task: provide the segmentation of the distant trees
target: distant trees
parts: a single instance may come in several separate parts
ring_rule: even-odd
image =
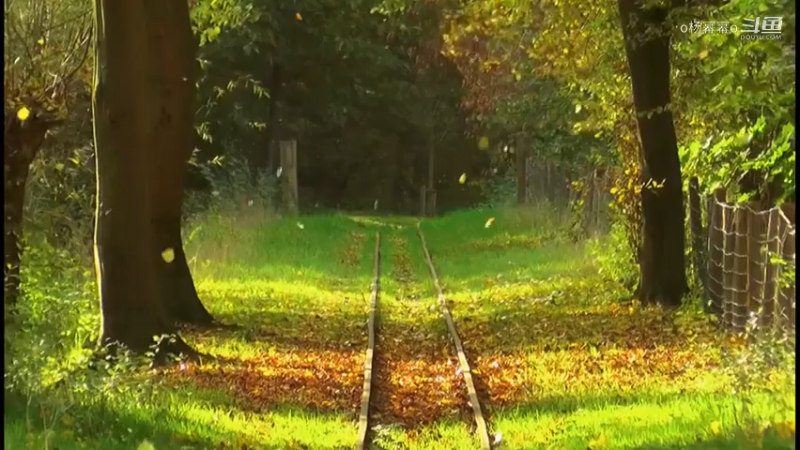
[[[82,0],[34,0],[25,2],[5,1],[4,55],[4,303],[12,309],[18,298],[25,190],[31,164],[43,145],[48,132],[61,123],[75,94],[83,90],[84,70],[90,47],[91,27],[88,4]]]

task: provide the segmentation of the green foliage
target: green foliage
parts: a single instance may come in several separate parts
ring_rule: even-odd
[[[228,214],[243,206],[256,208],[265,211],[273,210],[278,178],[262,170],[255,174],[247,160],[240,157],[232,156],[230,157],[217,157],[206,163],[197,162],[194,157],[189,163],[198,168],[203,177],[209,182],[211,189],[210,196],[205,192],[191,196],[187,201],[186,211],[191,215],[205,210],[213,214]],[[242,200],[246,205],[240,205]]]
[[[598,273],[604,278],[618,282],[627,288],[631,294],[638,279],[639,268],[631,254],[628,243],[629,237],[623,222],[614,222],[611,227],[609,234],[603,237],[590,239],[587,243],[587,252],[597,261]]]
[[[77,95],[87,92],[91,76],[91,70],[88,61],[91,36],[91,4],[86,0],[37,0],[33,1],[5,1],[4,54],[4,108],[8,117],[22,107],[28,108],[35,114],[45,113],[64,119],[67,114],[69,105]]]

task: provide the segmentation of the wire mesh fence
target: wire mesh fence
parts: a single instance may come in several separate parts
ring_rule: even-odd
[[[795,304],[795,204],[786,204],[766,209],[758,202],[750,202],[743,204],[732,204],[725,201],[725,189],[718,189],[708,203],[707,242],[704,267],[699,267],[709,309],[719,317],[723,328],[738,332],[744,331],[750,323],[757,329],[779,329],[785,331],[793,331],[796,325]]]

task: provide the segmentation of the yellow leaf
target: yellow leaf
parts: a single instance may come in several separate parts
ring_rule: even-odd
[[[490,217],[486,222],[485,224],[485,228],[488,228],[494,223],[495,219],[494,217]]]
[[[619,189],[615,187],[610,189],[610,194],[614,195],[615,194],[619,191]]]
[[[37,42],[38,45],[43,45],[45,44],[45,40],[42,38],[40,38]]]
[[[484,150],[488,149],[489,145],[489,140],[488,138],[484,136],[479,139],[478,146],[480,150]]]
[[[153,444],[149,441],[147,440],[143,440],[137,448],[137,450],[155,450],[155,448]]]
[[[301,21],[302,19],[302,17],[300,13],[298,13],[300,12],[296,13],[295,17],[296,21]]]
[[[20,121],[24,121],[27,120],[30,115],[30,111],[25,107],[23,107],[17,111],[17,116]]]
[[[162,258],[165,262],[170,263],[174,260],[175,256],[174,251],[172,248],[166,248],[161,254]]]
[[[789,421],[774,424],[774,428],[777,434],[783,439],[787,439],[795,435],[796,431],[795,430],[795,421],[790,419]]]
[[[698,58],[701,60],[705,59],[708,55],[708,50],[703,50],[698,54]]]
[[[459,178],[459,183],[463,185],[466,181],[466,173],[463,173]]]
[[[720,422],[715,420],[716,421],[711,422],[710,427],[711,430],[714,435],[720,435],[721,433],[721,424]]]

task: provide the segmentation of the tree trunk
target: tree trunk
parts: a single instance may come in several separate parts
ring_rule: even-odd
[[[515,144],[516,167],[517,183],[517,204],[522,205],[526,204],[527,191],[526,160],[525,153],[523,150],[523,139],[521,133],[517,138]]]
[[[269,104],[269,114],[267,126],[265,131],[267,147],[265,158],[259,154],[256,159],[255,170],[254,176],[257,176],[258,171],[269,167],[270,173],[275,174],[278,168],[277,135],[280,115],[279,114],[279,105],[282,83],[282,79],[283,67],[278,63],[274,61],[271,73],[269,93],[270,97]]]
[[[149,77],[149,56],[146,29],[146,0],[95,0],[95,80],[93,100],[93,113],[98,185],[95,231],[95,259],[102,315],[100,345],[122,345],[136,352],[145,352],[154,344],[154,337],[174,333],[175,329],[168,320],[159,296],[156,270],[153,261],[153,230],[150,224],[151,195],[148,165],[153,163],[149,137],[155,130],[154,90]],[[158,350],[186,351],[189,347],[178,338],[174,345],[164,346]]]
[[[681,178],[681,171],[672,114],[669,110],[670,90],[669,32],[664,28],[669,9],[663,8],[645,8],[636,0],[618,0],[628,62],[631,76],[639,136],[644,160],[642,171],[644,182],[651,180],[661,186],[655,189],[647,188],[642,189],[642,204],[644,221],[643,234],[643,245],[640,261],[641,276],[639,298],[644,303],[655,301],[670,306],[677,306],[688,289],[685,270],[684,250],[685,246],[684,212]],[[647,29],[658,33],[644,39]]]
[[[157,271],[161,300],[165,307],[168,319],[176,323],[209,326],[215,321],[200,301],[187,263],[181,237],[181,222],[183,191],[195,139],[194,120],[194,102],[196,91],[196,62],[194,57],[196,45],[191,27],[188,5],[185,0],[151,0],[147,6],[146,15],[150,54],[153,63],[150,67],[157,91],[156,100],[155,132],[151,134],[150,150],[153,162],[148,165],[151,187],[151,222],[153,229],[153,251],[151,255]],[[166,250],[172,257],[163,257]]]
[[[46,133],[56,123],[35,116],[23,121],[18,120],[14,111],[7,111],[4,126],[4,224],[5,228],[4,243],[4,304],[8,307],[8,311],[12,312],[19,296],[20,278],[20,268],[25,190],[30,165],[43,144]]]

